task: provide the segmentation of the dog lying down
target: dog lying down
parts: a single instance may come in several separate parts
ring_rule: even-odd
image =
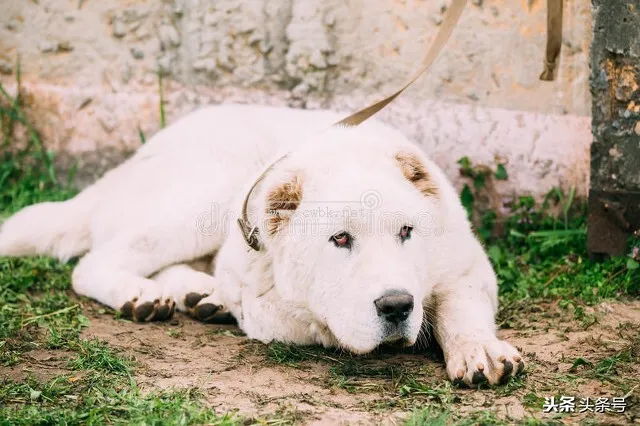
[[[177,309],[203,321],[231,313],[248,337],[267,342],[275,340],[301,344],[320,344],[364,355],[384,343],[414,344],[428,321],[444,354],[449,378],[469,385],[487,380],[491,384],[501,383],[525,368],[518,350],[496,337],[494,317],[497,307],[496,276],[480,243],[476,240],[458,196],[442,171],[398,131],[372,119],[353,129],[330,126],[342,117],[333,112],[254,106],[228,105],[209,107],[188,115],[155,135],[129,159],[69,201],[35,204],[11,216],[0,229],[0,256],[49,255],[64,261],[82,255],[72,275],[73,289],[138,321],[167,320]],[[288,156],[268,171],[247,200],[247,219],[257,229],[261,246],[257,251],[248,246],[238,225],[245,197],[264,169],[287,152]]]

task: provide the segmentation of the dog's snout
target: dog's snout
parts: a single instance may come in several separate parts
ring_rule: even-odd
[[[374,301],[378,315],[387,321],[396,324],[406,320],[412,311],[414,306],[414,300],[412,295],[405,291],[390,291]]]

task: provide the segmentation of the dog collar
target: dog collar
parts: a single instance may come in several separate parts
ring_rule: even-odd
[[[259,230],[257,225],[251,225],[248,216],[248,205],[250,197],[253,192],[258,185],[273,168],[275,166],[287,157],[289,154],[287,153],[268,166],[255,181],[247,193],[243,202],[241,216],[238,220],[239,227],[245,241],[249,247],[256,251],[260,251],[263,245],[262,244],[259,237]]]

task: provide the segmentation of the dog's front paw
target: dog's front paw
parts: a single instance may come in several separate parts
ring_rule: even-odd
[[[175,302],[170,298],[166,298],[162,300],[158,298],[152,301],[144,301],[136,297],[125,303],[119,310],[121,315],[125,318],[132,319],[137,322],[163,321],[172,318],[175,311]]]
[[[187,294],[184,299],[184,304],[187,312],[194,318],[204,322],[208,322],[213,320],[225,312],[222,305],[217,299],[210,295],[192,292]]]
[[[477,341],[467,340],[453,346],[448,350],[448,358],[446,367],[449,378],[455,383],[471,386],[482,383],[488,383],[492,385],[506,383],[510,377],[514,377],[524,370],[525,365],[519,352],[507,342],[494,338],[487,341]]]

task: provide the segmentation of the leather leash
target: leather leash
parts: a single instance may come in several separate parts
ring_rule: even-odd
[[[557,67],[562,44],[563,12],[563,0],[547,0],[547,37],[546,52],[544,64],[544,70],[540,76],[540,80],[545,81],[553,81],[555,78],[555,71]]]

